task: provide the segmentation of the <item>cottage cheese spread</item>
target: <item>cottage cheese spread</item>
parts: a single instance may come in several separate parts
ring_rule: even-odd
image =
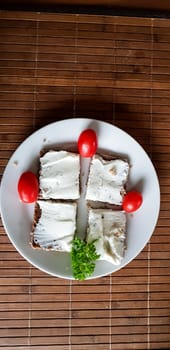
[[[124,188],[124,184],[126,183],[128,175],[129,169],[129,165],[126,161],[119,159],[114,159],[108,161],[97,155],[93,159],[91,164],[88,183],[87,187],[86,200],[89,200],[102,202],[106,202],[111,204],[120,205],[122,204],[123,196],[124,192],[125,192]]]
[[[95,244],[97,252],[100,254],[100,260],[105,260],[115,265],[119,265],[124,255],[125,245],[125,236],[126,216],[124,212],[120,211],[115,211],[104,209],[89,209],[89,218],[87,234],[87,242],[95,241],[96,240]]]
[[[80,158],[78,154],[71,153],[66,151],[50,151],[40,158],[40,166],[41,164],[40,173],[40,188],[41,194],[43,199],[78,199],[80,195],[79,192],[79,186],[80,164]]]
[[[76,216],[77,204],[73,203],[56,203],[48,201],[40,200],[37,202],[39,206],[41,211],[41,215],[39,220],[35,228],[34,233],[34,243],[44,249],[67,251],[67,252],[71,251],[71,242],[74,236],[76,227]]]

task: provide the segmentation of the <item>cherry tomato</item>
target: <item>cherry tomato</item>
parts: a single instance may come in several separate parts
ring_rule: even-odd
[[[32,203],[36,201],[38,196],[39,188],[38,180],[35,174],[30,171],[27,171],[22,174],[18,182],[18,192],[21,200],[26,203]]]
[[[91,157],[96,153],[97,147],[97,137],[95,131],[91,129],[85,129],[80,135],[78,141],[78,148],[79,152],[82,157]]]
[[[143,199],[141,193],[137,191],[129,191],[125,196],[123,200],[123,209],[127,212],[133,212],[137,210],[141,205],[143,201]]]

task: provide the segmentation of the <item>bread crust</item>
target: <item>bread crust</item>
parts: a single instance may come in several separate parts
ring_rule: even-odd
[[[31,243],[30,241],[32,248],[39,249],[41,249],[40,245],[36,243],[35,244],[34,237],[34,232],[35,228],[38,223],[41,216],[41,210],[39,205],[36,201],[34,209],[34,216],[32,225],[31,236]]]

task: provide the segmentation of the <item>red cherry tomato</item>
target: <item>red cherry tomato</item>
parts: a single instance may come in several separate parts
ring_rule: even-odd
[[[91,157],[96,153],[97,147],[97,137],[95,131],[91,129],[85,129],[80,135],[78,141],[78,148],[79,152],[82,157]]]
[[[38,196],[39,188],[39,186],[37,178],[35,174],[30,171],[27,171],[22,174],[18,182],[18,192],[21,200],[26,203],[32,203],[36,201]]]
[[[141,205],[143,201],[142,194],[137,191],[129,191],[125,196],[123,200],[123,209],[127,212],[133,212],[137,210]]]

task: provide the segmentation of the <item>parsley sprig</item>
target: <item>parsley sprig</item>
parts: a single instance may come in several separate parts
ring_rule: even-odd
[[[101,255],[97,254],[96,249],[94,242],[87,243],[79,238],[75,237],[72,243],[72,249],[71,253],[72,265],[73,275],[75,279],[83,281],[93,273],[95,266],[95,262],[100,256]]]

